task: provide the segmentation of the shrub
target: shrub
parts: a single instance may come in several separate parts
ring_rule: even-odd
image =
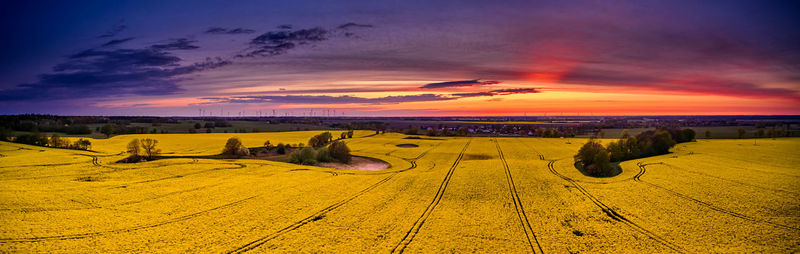
[[[317,153],[316,160],[319,162],[329,162],[333,161],[333,157],[331,156],[330,151],[327,147],[323,147],[316,151]]]
[[[316,148],[319,148],[324,146],[332,140],[332,136],[330,132],[325,132],[311,138],[309,141],[309,146]]]
[[[279,154],[285,154],[286,152],[285,145],[283,143],[279,143],[276,147],[276,152]]]
[[[581,166],[587,174],[594,176],[607,176],[612,174],[613,167],[611,166],[610,161],[609,153],[601,144],[594,141],[595,140],[591,140],[580,148],[579,152],[574,157],[575,161],[581,164]]]
[[[336,141],[331,144],[328,148],[331,157],[343,163],[348,163],[351,161],[352,157],[350,153],[350,150],[343,141]]]
[[[246,156],[250,155],[249,150],[250,149],[248,149],[242,145],[242,143],[240,139],[236,137],[233,137],[228,139],[222,153],[224,155]]]
[[[294,163],[304,165],[312,165],[316,163],[317,152],[313,148],[309,147],[305,147],[305,148],[297,150],[291,153],[288,160],[290,163]]]
[[[76,149],[83,150],[87,150],[91,149],[91,142],[88,140],[82,138],[74,142],[71,148]]]
[[[52,147],[61,148],[67,148],[69,145],[69,141],[65,139],[63,139],[57,134],[52,134],[49,140],[48,145]]]

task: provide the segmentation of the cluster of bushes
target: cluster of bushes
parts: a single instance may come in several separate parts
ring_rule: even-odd
[[[289,155],[288,162],[293,163],[307,165],[312,165],[321,162],[331,162],[336,161],[344,163],[349,163],[352,158],[349,148],[341,141],[333,141],[331,132],[324,132],[309,139],[309,146],[305,146],[302,142],[296,145],[280,143],[273,145],[269,140],[265,141],[263,148],[257,148],[253,151],[244,146],[239,138],[233,137],[228,140],[222,152],[223,155],[234,156],[249,156],[253,153],[258,153],[262,149],[264,149],[269,152],[274,150],[277,154],[285,154],[291,149],[296,148]],[[341,134],[340,139],[352,137],[352,131]]]
[[[320,134],[319,134],[309,139],[308,145],[316,149],[322,147],[326,145],[330,142],[332,141],[332,134],[329,132],[325,132]]]
[[[351,161],[352,157],[349,149],[343,141],[332,141],[332,136],[330,132],[325,132],[311,138],[309,141],[309,146],[293,151],[289,156],[288,162],[305,165],[312,165],[321,162],[331,162],[336,161],[344,163],[348,163]],[[341,134],[341,140],[348,136],[352,138],[352,131]]]
[[[354,134],[354,131],[353,130],[349,130],[349,131],[341,133],[340,135],[340,139],[352,138]]]
[[[313,147],[306,147],[294,151],[289,155],[288,162],[305,165],[313,165],[319,162],[330,162],[337,161],[343,163],[349,163],[352,159],[349,149],[343,141],[335,141],[326,147],[322,147],[318,149],[314,149]]]
[[[137,139],[134,139],[129,142],[127,146],[127,150],[128,157],[120,161],[121,162],[130,163],[141,162],[154,159],[161,151],[160,149],[156,148],[158,141],[154,139],[146,138],[141,140]]]
[[[249,149],[244,146],[239,138],[235,137],[233,137],[228,139],[222,152],[223,155],[236,156],[248,156],[251,154],[250,153]]]
[[[0,136],[0,141],[11,141],[11,142],[45,147],[62,148],[80,150],[87,150],[91,149],[91,141],[82,138],[71,142],[68,139],[62,138],[57,134],[52,134],[51,138],[39,133],[35,133],[33,134],[21,134],[15,137],[11,137],[4,134]]]
[[[582,147],[574,157],[576,163],[580,163],[586,173],[593,176],[608,176],[613,173],[614,168],[610,162],[616,162],[664,154],[668,153],[670,148],[679,143],[694,141],[696,133],[691,129],[657,129],[643,132],[635,136],[630,136],[625,130],[620,139],[609,143],[607,147],[593,140],[591,140]]]
[[[279,143],[276,145],[272,145],[270,141],[268,139],[264,144],[264,149],[265,147],[266,151],[270,151],[275,150],[277,154],[285,154],[288,149],[296,148],[300,148],[304,147],[304,143],[299,143],[294,145],[290,144]]]

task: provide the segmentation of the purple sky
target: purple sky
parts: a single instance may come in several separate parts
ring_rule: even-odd
[[[337,109],[339,114],[369,116],[402,115],[514,115],[564,112],[580,114],[800,114],[800,4],[795,1],[513,1],[500,3],[487,1],[283,1],[268,2],[182,1],[56,1],[12,4],[3,9],[2,25],[7,34],[0,44],[4,59],[0,66],[0,114],[37,113],[103,115],[211,115],[265,114],[310,114],[311,110]]]

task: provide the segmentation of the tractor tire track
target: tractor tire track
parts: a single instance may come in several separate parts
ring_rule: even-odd
[[[555,160],[550,160],[547,165],[548,168],[551,173],[570,183],[586,197],[602,210],[605,214],[611,218],[628,226],[634,230],[677,252],[681,253],[685,252],[683,248],[670,242],[665,239],[629,220],[620,214],[615,210],[602,202],[599,199],[592,195],[576,181],[557,172],[554,167]]]
[[[324,217],[328,213],[340,207],[387,182],[399,173],[409,170],[417,168],[416,161],[420,159],[437,146],[434,146],[414,158],[407,160],[411,163],[410,167],[403,170],[392,172],[386,177],[358,192],[354,195],[331,205],[324,208],[304,218],[274,232],[259,238],[235,249],[226,253],[243,253],[254,249],[280,236],[297,229],[311,222],[316,221]]]
[[[676,168],[683,171],[704,176],[713,178],[738,184],[752,187],[775,192],[782,193],[783,196],[796,199],[800,198],[800,192],[789,191],[782,189],[771,188],[749,183],[721,177],[697,171],[686,169],[676,166],[668,164],[668,163],[661,162],[659,163],[652,163],[644,165],[657,164],[661,164],[671,168],[672,169]]]
[[[107,166],[101,165],[97,160],[97,158],[93,158],[91,162],[95,166],[106,168],[110,168],[112,170],[101,171],[90,173],[80,173],[70,174],[56,175],[34,176],[12,178],[0,179],[0,181],[11,180],[25,180],[40,179],[62,177],[76,177],[86,176],[99,175],[116,172],[123,170],[153,169],[156,168],[177,166],[191,164],[197,164],[196,158],[193,162],[159,165],[146,167],[128,168],[118,168]],[[55,164],[43,165],[38,165],[24,166],[26,167],[37,166],[70,165],[83,164],[88,162],[80,162],[76,163]],[[5,171],[8,172],[14,172],[12,171]]]
[[[62,211],[87,210],[95,209],[110,208],[141,203],[146,201],[155,200],[170,196],[175,195],[197,191],[203,189],[220,185],[222,183],[217,183],[219,184],[215,184],[184,190],[166,193],[142,199],[135,200],[102,206],[81,207],[75,208],[16,208],[12,209],[8,208],[0,208],[0,211],[12,211],[30,213],[39,212]]]
[[[156,179],[145,180],[136,182],[133,182],[125,184],[126,186],[129,185],[137,184],[148,183],[166,180],[180,178],[187,176],[205,173],[215,171],[229,169],[237,169],[246,168],[247,166],[246,164],[238,163],[232,163],[227,165],[236,165],[236,167],[221,167],[198,171],[179,175],[175,175]],[[115,187],[110,187],[113,188],[117,188]]]
[[[533,231],[521,201],[511,174],[509,166],[500,147],[499,143],[496,138],[494,139],[499,156],[499,157],[502,162],[507,180],[509,191],[514,202],[515,209],[527,239],[530,249],[535,254],[538,247],[539,253],[544,253],[544,252],[534,232]],[[535,241],[536,246],[533,245]],[[530,239],[533,238],[533,241]]]
[[[109,234],[135,231],[145,229],[153,228],[183,221],[214,211],[238,205],[261,195],[256,195],[219,206],[213,208],[190,214],[170,219],[156,223],[137,226],[128,228],[102,231],[75,234],[71,234],[51,236],[36,237],[18,238],[0,238],[0,243],[10,243],[31,242],[35,242],[53,240],[65,240],[78,239]]]
[[[465,145],[454,162],[453,163],[439,187],[432,201],[428,205],[422,215],[420,215],[410,229],[406,233],[399,243],[390,251],[393,253],[403,253],[406,247],[411,243],[422,227],[428,218],[433,212],[443,196],[445,191],[454,172],[457,167],[464,156],[465,152],[472,140],[470,139]]]
[[[643,183],[656,188],[663,190],[672,195],[686,200],[691,201],[706,207],[715,211],[723,213],[731,216],[749,221],[756,223],[760,223],[767,224],[771,226],[792,230],[800,230],[800,228],[781,224],[768,221],[762,218],[758,218],[749,216],[717,206],[707,202],[703,201],[697,199],[662,186],[648,182],[643,181],[639,178],[646,172],[646,166],[656,164],[664,164],[662,163],[655,163],[645,164],[639,161],[636,165],[640,168],[640,172],[634,178],[635,181],[639,183]]]

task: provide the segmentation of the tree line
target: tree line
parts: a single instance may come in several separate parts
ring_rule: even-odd
[[[5,141],[23,144],[47,147],[81,150],[91,150],[91,143],[89,140],[81,138],[72,142],[68,139],[60,137],[60,135],[53,133],[50,138],[40,133],[24,134],[20,134],[14,137],[0,132],[0,141]]]
[[[353,130],[340,133],[339,138],[334,140],[333,135],[329,132],[324,132],[310,138],[307,145],[300,143],[295,145],[279,143],[275,146],[268,140],[264,142],[264,147],[252,149],[263,149],[269,152],[273,151],[278,154],[286,154],[288,150],[293,150],[289,153],[287,161],[291,163],[306,165],[314,165],[321,162],[335,162],[348,163],[353,159],[349,149],[342,140],[353,137]],[[233,156],[237,157],[250,156],[253,152],[248,148],[243,145],[240,139],[236,137],[228,138],[221,154],[227,156]]]
[[[689,142],[695,140],[696,132],[691,129],[684,129],[674,128],[668,129],[660,128],[662,129],[651,130],[643,132],[635,136],[630,136],[627,131],[623,131],[621,138],[619,140],[611,142],[605,147],[600,143],[592,139],[582,146],[574,157],[575,162],[579,164],[587,174],[594,176],[608,176],[614,172],[614,166],[610,163],[665,154],[669,153],[669,149],[673,147],[678,143]]]

